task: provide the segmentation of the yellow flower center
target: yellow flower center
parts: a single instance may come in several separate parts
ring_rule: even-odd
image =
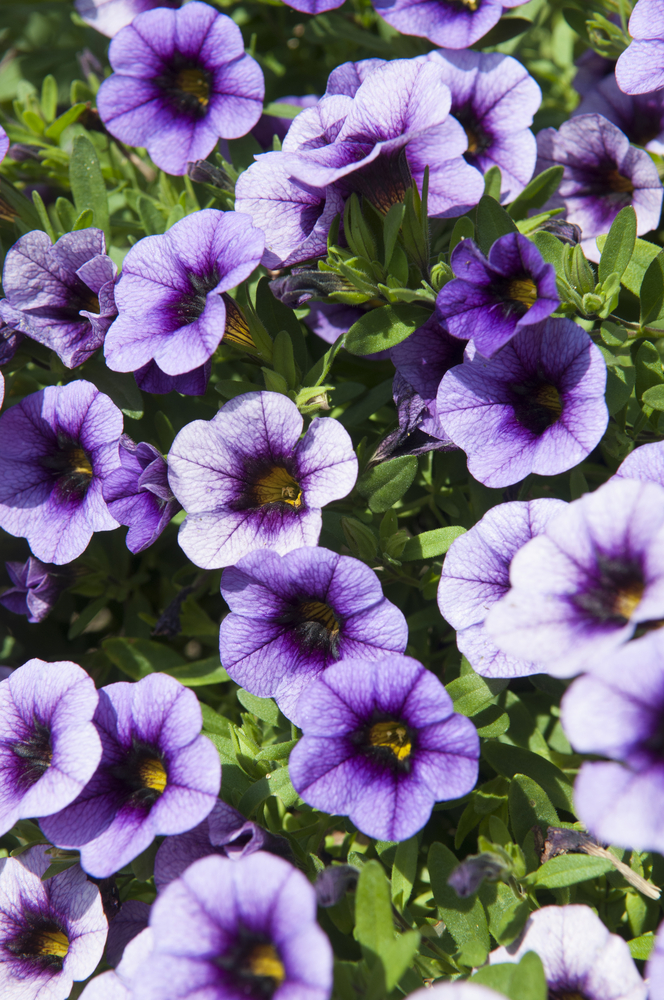
[[[609,173],[607,179],[612,190],[617,193],[631,193],[635,190],[632,181],[619,173],[620,172],[616,169]]]
[[[272,944],[258,944],[253,947],[248,958],[248,965],[252,974],[257,977],[272,978],[277,986],[285,980],[285,970],[276,950]]]
[[[68,460],[71,473],[82,475],[91,478],[93,474],[93,470],[90,462],[84,450],[80,448],[72,448],[68,454]]]
[[[320,623],[327,629],[333,639],[339,635],[340,626],[336,619],[332,610],[328,605],[317,601],[304,602],[300,607],[300,612],[306,620]]]
[[[37,950],[37,954],[62,958],[66,957],[69,949],[69,940],[65,933],[59,930],[54,929],[52,930],[45,930],[40,933],[36,941]]]
[[[478,150],[479,145],[479,141],[477,136],[475,132],[468,126],[463,126],[466,133],[468,142],[468,147],[467,152],[471,154],[475,154]]]
[[[207,77],[203,70],[197,68],[181,69],[176,78],[176,87],[185,93],[193,95],[199,102],[201,106],[205,107],[209,102],[209,85]]]
[[[371,728],[369,734],[369,741],[372,746],[384,747],[390,750],[400,762],[409,757],[412,749],[407,727],[400,722],[388,721],[374,724]]]
[[[546,383],[539,386],[534,394],[534,401],[538,404],[553,413],[556,419],[559,418],[562,412],[562,405],[558,391],[555,386]]]
[[[254,484],[254,495],[257,503],[261,506],[271,503],[282,501],[295,508],[299,508],[302,503],[302,489],[284,467],[274,467]]]
[[[526,306],[529,310],[537,299],[537,286],[531,279],[519,279],[510,282],[508,292],[509,298]]]
[[[644,589],[644,584],[636,582],[618,591],[614,600],[613,609],[617,615],[629,620],[641,600]]]
[[[139,770],[139,776],[145,788],[150,788],[162,794],[167,784],[167,773],[161,761],[156,758],[146,758],[140,763]]]

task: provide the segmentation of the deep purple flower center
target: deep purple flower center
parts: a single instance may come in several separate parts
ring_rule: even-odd
[[[352,736],[352,741],[362,749],[363,753],[372,760],[397,772],[408,773],[411,767],[415,732],[403,721],[383,717],[355,732]]]
[[[11,955],[33,967],[37,966],[40,970],[62,971],[63,961],[69,951],[69,939],[62,927],[52,919],[46,918],[41,914],[25,909],[21,914],[23,927],[16,936],[5,943],[5,948]]]
[[[340,184],[348,194],[355,192],[363,196],[382,213],[386,214],[393,205],[404,202],[406,191],[412,187],[412,177],[406,154],[406,147],[404,146],[393,154],[380,155],[373,161],[343,178]],[[369,152],[370,146],[362,154],[365,155]]]
[[[542,378],[526,383],[511,385],[512,404],[516,418],[527,430],[538,436],[559,419],[563,408],[559,392],[554,385]]]
[[[214,963],[224,974],[223,979],[233,986],[237,994],[253,1000],[269,1000],[286,978],[284,966],[278,951],[272,942],[266,938],[241,929],[239,937],[234,947],[215,959]]]
[[[248,322],[243,312],[232,297],[224,292],[222,298],[226,307],[226,319],[224,335],[224,341],[245,349],[251,349],[256,350],[256,346],[253,340]]]
[[[585,994],[577,990],[563,988],[558,990],[548,990],[548,1000],[588,1000]]]
[[[507,316],[513,315],[524,316],[535,303],[538,297],[538,290],[537,285],[530,275],[525,272],[508,278],[499,278],[492,283],[492,291],[502,302],[503,313]]]
[[[156,85],[161,88],[171,106],[178,112],[191,118],[202,119],[207,113],[211,89],[211,76],[207,69],[176,53],[171,64],[163,74],[155,78]]]
[[[50,767],[52,756],[51,734],[49,728],[34,718],[32,731],[23,739],[10,744],[11,749],[17,759],[17,772],[16,777],[17,783],[25,789],[29,788],[37,782]]]
[[[636,561],[629,561],[597,555],[597,572],[595,578],[585,592],[577,595],[573,599],[574,604],[585,612],[598,623],[622,627],[630,620],[643,595],[645,584],[642,568]]]
[[[590,167],[575,167],[572,173],[573,179],[578,186],[575,196],[604,197],[608,194],[613,194],[616,205],[626,205],[631,204],[631,195],[635,190],[632,180],[620,173],[615,162],[611,160],[603,163],[595,163]]]
[[[84,310],[96,314],[100,314],[100,304],[97,296],[75,273],[66,276],[67,304],[51,304],[25,310],[29,315],[38,318],[48,319],[58,322],[75,322],[81,320],[80,312]]]
[[[207,302],[207,296],[218,284],[220,279],[218,271],[215,265],[208,273],[203,274],[189,273],[187,277],[191,288],[191,292],[180,294],[173,304],[173,310],[178,326],[186,326],[196,321],[205,310]]]
[[[472,165],[476,165],[478,156],[480,156],[490,148],[493,142],[493,137],[487,132],[478,118],[471,103],[458,107],[452,107],[452,114],[460,123],[464,129],[468,142],[468,148],[464,154],[464,159]],[[478,5],[470,9],[477,9]]]
[[[162,755],[158,749],[133,738],[131,746],[122,759],[111,766],[108,771],[119,783],[121,793],[125,800],[146,811],[150,810],[166,788],[168,775]]]
[[[338,643],[340,631],[340,624],[333,610],[328,604],[314,600],[307,600],[298,604],[291,610],[280,617],[279,624],[291,624],[300,644],[307,652],[318,651],[331,655],[334,659],[338,659]]]
[[[41,458],[39,463],[51,473],[59,494],[64,499],[72,497],[82,498],[86,493],[93,476],[93,470],[89,457],[83,448],[78,443],[66,438],[62,433],[58,431],[57,440],[57,450]]]

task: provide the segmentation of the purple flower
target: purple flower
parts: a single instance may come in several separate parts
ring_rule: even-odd
[[[468,149],[463,158],[484,173],[494,165],[501,169],[501,192],[505,200],[513,200],[531,179],[537,158],[537,146],[535,138],[529,127],[541,101],[541,89],[522,64],[512,57],[500,54],[444,49],[430,53],[428,57],[440,71],[442,80],[449,88],[452,96],[451,113],[465,129],[468,139]]]
[[[386,65],[386,60],[375,58],[371,58],[355,62],[347,62],[338,66],[329,74],[325,96],[335,95],[339,94],[354,97],[357,91],[366,78],[380,68]]]
[[[119,452],[121,465],[108,476],[103,485],[103,495],[112,516],[120,523],[129,526],[126,541],[128,549],[137,554],[152,545],[165,529],[172,518],[181,508],[169,488],[166,462],[158,450],[151,444],[144,442],[136,444],[124,433],[120,440]]]
[[[88,982],[80,996],[80,1000],[132,1000],[132,982],[137,970],[141,966],[152,950],[153,944],[152,928],[146,927],[140,932],[126,946],[120,962],[115,970],[110,970],[97,975]]]
[[[78,380],[63,386],[50,386],[24,398],[0,416],[0,525],[13,536],[26,537],[34,555],[42,561],[60,565],[71,561],[84,551],[94,531],[110,530],[118,526],[108,510],[102,494],[103,481],[119,464],[118,445],[123,423],[122,412],[108,397],[87,381]]]
[[[650,1000],[662,1000],[664,997],[664,924],[660,924],[655,938],[654,947],[646,966],[645,973],[647,979],[649,983],[649,994]]]
[[[397,409],[398,427],[383,439],[370,459],[373,465],[392,457],[404,455],[419,455],[435,450],[449,451],[457,449],[446,433],[436,414],[435,400],[432,406],[418,394],[410,383],[397,372],[393,384],[393,398]]]
[[[4,365],[12,359],[19,344],[24,338],[24,334],[5,323],[0,315],[0,365]]]
[[[637,447],[627,456],[619,467],[613,478],[619,478],[634,479],[646,481],[652,481],[664,486],[664,442],[653,442]]]
[[[337,660],[352,657],[368,660],[382,659],[386,652],[403,652],[409,639],[405,617],[383,594],[380,582],[373,570],[359,560],[318,547],[298,549],[280,557],[276,552],[257,551],[245,556],[237,565],[224,570],[221,582],[221,594],[232,612],[222,620],[220,632],[220,660],[232,679],[254,695],[274,698],[285,715],[296,724],[300,724],[299,697],[317,677]]]
[[[580,226],[583,234],[582,247],[586,256],[595,261],[600,260],[594,237],[608,231],[614,218],[623,207],[632,205],[637,215],[637,234],[641,235],[658,226],[662,204],[662,186],[656,167],[648,153],[630,145],[629,140],[617,127],[600,115],[590,113],[565,121],[558,131],[552,128],[544,129],[537,134],[538,154],[536,174],[554,165],[563,165],[564,173],[559,192],[550,199],[546,208],[564,207],[568,221]]]
[[[490,608],[510,590],[509,569],[512,558],[525,543],[543,531],[548,521],[567,506],[561,500],[544,498],[526,502],[517,501],[501,504],[491,509],[464,535],[455,540],[446,555],[438,589],[438,605],[442,615],[457,632],[457,647],[480,676],[497,677],[525,676],[543,671],[539,663],[514,659],[500,651],[487,633],[484,623]]]
[[[45,619],[55,604],[61,592],[71,581],[69,574],[58,570],[55,566],[44,564],[31,555],[25,563],[13,562],[4,563],[13,586],[8,588],[0,594],[0,603],[13,613],[26,615],[29,623],[36,623]]]
[[[619,89],[614,74],[602,78],[595,87],[587,92],[577,109],[572,113],[572,117],[587,114],[599,114],[615,125],[626,135],[630,142],[643,146],[651,152],[660,154],[664,153],[664,92],[660,91],[633,96],[629,96]]]
[[[600,55],[588,47],[573,64],[578,68],[572,82],[574,88],[583,97],[592,90],[607,76],[614,76],[616,61]]]
[[[134,246],[125,257],[122,276],[117,288],[118,317],[108,331],[104,349],[108,366],[116,371],[134,371],[154,360],[162,372],[170,376],[191,373],[209,360],[224,335],[227,308],[222,293],[234,287],[250,275],[260,260],[264,245],[263,234],[252,226],[249,217],[236,213],[207,209],[187,216],[162,235],[146,237]]]
[[[289,850],[287,841],[271,834],[255,823],[246,819],[236,810],[218,799],[207,818],[201,823],[186,833],[165,838],[156,855],[154,871],[155,884],[159,892],[169,883],[183,874],[190,864],[199,859],[216,853],[234,861],[261,850],[282,853]]]
[[[586,905],[567,905],[563,906],[547,906],[531,914],[521,935],[513,944],[493,950],[489,956],[489,964],[517,962],[529,951],[535,952],[542,960],[548,988],[548,995],[552,997],[580,995],[586,1000],[646,1000],[647,988],[637,969],[626,941],[616,934],[611,933],[593,910]]]
[[[53,246],[46,232],[36,230],[23,235],[7,252],[3,272],[3,286],[6,298],[0,302],[0,314],[5,323],[55,351],[68,368],[74,368],[88,359],[103,343],[105,334],[116,315],[114,289],[117,267],[105,253],[104,235],[100,229],[90,228],[65,234]]]
[[[639,0],[632,11],[629,22],[629,32],[634,40],[620,56],[616,68],[616,78],[621,90],[628,94],[643,94],[664,88],[664,0]]]
[[[478,984],[473,981],[445,981],[439,980],[431,986],[420,989],[409,995],[409,1000],[499,1000],[504,994],[498,993],[492,989]],[[88,1000],[88,994],[85,992],[85,1000]],[[124,998],[118,998],[118,1000],[124,1000]]]
[[[450,263],[456,277],[442,287],[436,301],[436,315],[439,321],[445,323],[451,335],[464,340],[472,339],[478,352],[486,357],[491,357],[519,332],[546,319],[560,304],[556,288],[556,275],[552,264],[545,263],[538,249],[529,239],[517,232],[501,236],[492,246],[487,260],[472,239],[464,239],[454,248]]]
[[[427,822],[435,801],[456,799],[473,789],[478,773],[479,741],[473,722],[453,711],[452,701],[439,680],[411,657],[389,654],[374,662],[350,658],[330,667],[304,691],[298,709],[304,735],[291,752],[289,766],[291,780],[299,795],[311,806],[333,814],[348,815],[361,832],[378,839],[394,841],[408,840]]]
[[[664,782],[664,744],[661,721],[664,713],[664,634],[658,630],[625,645],[611,655],[602,657],[600,673],[579,677],[564,695],[561,706],[561,721],[566,734],[576,752],[597,754],[612,758],[610,762],[586,762],[582,766],[575,784],[575,804],[579,817],[591,833],[603,841],[637,849],[661,851],[664,846],[661,805]]]
[[[79,665],[66,661],[52,663],[33,658],[0,682],[0,833],[5,834],[20,819],[45,816],[59,811],[73,801],[94,773],[101,757],[101,744],[92,720],[99,699],[93,681]]]
[[[332,344],[343,334],[347,332],[350,328],[363,314],[362,310],[356,307],[342,303],[330,302],[313,302],[309,303],[309,314],[302,319],[305,325],[327,343]]]
[[[510,655],[541,661],[549,673],[559,677],[570,677],[582,670],[601,671],[607,654],[631,639],[638,626],[664,619],[664,489],[656,484],[616,478],[570,504],[548,523],[543,533],[529,541],[515,555],[510,568],[511,589],[491,610],[486,620],[489,634],[499,647]]]
[[[273,139],[275,135],[282,142],[292,123],[292,119],[263,114],[250,132],[264,151],[270,151],[273,147]],[[313,107],[318,103],[319,97],[315,95],[306,95],[304,96],[287,96],[279,99],[276,103],[304,108]],[[335,7],[341,5],[334,3]]]
[[[87,979],[94,971],[102,956],[107,933],[107,921],[104,915],[99,889],[87,879],[78,864],[44,882],[40,879],[51,863],[46,846],[40,845],[31,848],[19,856],[0,859],[0,990],[8,1000],[65,1000],[72,988],[73,982]]]
[[[135,683],[120,682],[101,688],[94,721],[102,741],[102,758],[97,771],[74,802],[57,814],[42,820],[41,825],[47,837],[58,846],[80,849],[82,867],[97,878],[108,877],[136,857],[151,844],[156,835],[181,833],[200,823],[212,811],[220,786],[220,762],[215,746],[200,733],[202,723],[200,705],[194,693],[166,674],[154,673]]]
[[[75,8],[80,17],[89,25],[108,37],[112,37],[128,24],[139,14],[157,7],[169,7],[176,8],[180,6],[180,0],[75,0]]]
[[[206,1000],[233,1000],[238,997],[259,998],[275,995],[281,1000],[328,1000],[332,985],[332,950],[327,937],[316,923],[316,891],[303,874],[282,859],[259,851],[234,863],[215,855],[196,862],[160,893],[152,908],[150,923],[154,939],[154,951],[138,969],[134,983],[135,993],[144,1000],[176,1000],[205,996]]]
[[[198,420],[185,426],[176,437],[168,457],[170,486],[188,515],[179,531],[179,542],[189,559],[205,569],[232,565],[249,552],[271,548],[282,554],[305,545],[316,546],[322,526],[321,507],[348,494],[356,481],[358,468],[350,437],[341,424],[330,418],[314,418],[302,439],[303,419],[294,403],[285,396],[270,392],[252,392],[236,397],[225,404],[211,421]]]
[[[500,19],[504,6],[515,6],[514,1],[504,5],[502,0],[477,0],[460,3],[456,0],[375,0],[374,5],[377,12],[394,28],[402,33],[426,38],[438,45],[444,45],[451,49],[464,49],[473,44],[485,35]]]
[[[204,395],[206,390],[211,370],[212,360],[208,360],[204,365],[183,374],[174,376],[166,375],[158,366],[155,361],[151,361],[134,372],[134,377],[139,389],[154,394],[164,394],[175,391],[185,395]]]
[[[136,899],[129,899],[121,904],[119,912],[114,916],[110,923],[106,947],[106,961],[113,968],[117,967],[121,962],[126,946],[147,927],[150,909],[150,904]]]
[[[5,130],[0,125],[0,161],[2,161],[7,153],[10,143],[9,138]]]
[[[114,74],[102,84],[97,96],[99,114],[109,132],[123,143],[145,147],[155,164],[168,173],[182,175],[187,172],[188,163],[206,157],[214,148],[219,138],[237,138],[246,134],[257,122],[261,114],[264,92],[264,78],[258,63],[245,53],[242,34],[230,17],[219,13],[211,6],[195,1],[177,10],[158,8],[141,13],[113,39],[108,53]]]
[[[465,363],[449,370],[441,382],[436,403],[438,416],[451,440],[466,452],[470,474],[489,487],[502,487],[519,482],[530,473],[554,475],[571,468],[584,459],[599,443],[608,423],[605,399],[606,367],[601,353],[584,330],[568,319],[551,319],[518,333],[490,360],[467,350]]]

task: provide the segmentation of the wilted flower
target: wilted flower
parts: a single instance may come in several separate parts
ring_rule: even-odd
[[[31,555],[25,563],[13,562],[4,563],[13,586],[9,587],[0,594],[0,603],[13,613],[26,615],[30,623],[40,622],[46,617],[56,602],[62,591],[71,581],[69,574],[52,565],[46,565]]]

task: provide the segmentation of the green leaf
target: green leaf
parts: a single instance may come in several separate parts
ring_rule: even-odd
[[[488,254],[491,247],[498,238],[509,233],[518,232],[516,225],[506,210],[493,198],[486,195],[481,198],[477,208],[476,224],[477,232],[477,242],[484,254]]]
[[[655,938],[654,932],[651,931],[643,934],[638,937],[632,939],[628,943],[632,957],[637,960],[648,960],[654,946]]]
[[[644,341],[640,346],[635,358],[635,381],[636,397],[640,400],[645,392],[652,387],[664,384],[664,373],[659,353],[654,345],[648,341]]]
[[[404,212],[404,204],[400,202],[392,205],[384,218],[383,229],[384,257],[384,265],[388,269],[394,251]]]
[[[137,210],[144,230],[147,235],[160,235],[164,233],[166,226],[164,215],[158,209],[152,199],[144,195],[140,195],[137,199],[136,204]]]
[[[506,945],[512,942],[521,931],[530,913],[530,909],[527,900],[517,898],[512,888],[501,882],[491,882],[485,881],[479,889],[479,897],[486,908],[490,932],[500,945]]]
[[[534,826],[538,825],[544,835],[548,826],[558,826],[559,820],[557,813],[544,789],[533,779],[523,774],[516,774],[511,782],[508,799],[510,819],[515,838],[518,843],[522,843],[529,830]]]
[[[556,272],[562,274],[564,269],[564,244],[556,237],[552,234],[545,231],[534,233],[532,240],[539,250],[545,262],[553,264]]]
[[[297,744],[298,740],[293,740],[282,743],[272,744],[264,748],[256,754],[256,760],[276,761],[287,760],[293,747]]]
[[[69,125],[74,123],[80,116],[87,106],[85,102],[81,102],[75,104],[53,121],[53,123],[46,128],[44,133],[45,137],[57,142],[64,131]]]
[[[386,461],[364,473],[357,482],[357,491],[366,499],[371,510],[375,512],[384,512],[394,505],[406,492],[415,478],[418,464],[416,456],[404,456]]]
[[[629,264],[622,276],[621,283],[635,295],[639,296],[643,278],[649,266],[661,251],[660,247],[645,240],[637,238],[633,254]],[[601,235],[596,238],[597,245],[601,253],[607,239],[607,235]]]
[[[487,707],[499,693],[507,687],[508,681],[503,679],[490,679],[484,678],[474,672],[470,671],[446,685],[446,689],[453,701],[455,711],[471,718]]]
[[[652,387],[644,391],[641,398],[643,403],[658,411],[664,411],[664,384],[660,384]]]
[[[434,529],[420,534],[408,539],[400,557],[401,561],[411,561],[423,559],[431,559],[446,553],[455,539],[465,533],[467,529],[460,526],[451,526]]]
[[[38,213],[41,224],[41,226],[54,244],[56,240],[56,235],[52,224],[47,212],[42,198],[37,190],[33,190],[32,195],[32,201]]]
[[[292,105],[287,103],[277,102],[271,102],[264,106],[262,113],[264,115],[276,117],[280,118],[293,119],[304,109],[300,106]]]
[[[75,206],[79,213],[89,208],[93,213],[95,226],[104,231],[107,246],[110,242],[109,214],[106,188],[97,153],[90,139],[83,135],[77,135],[74,140],[69,170],[69,175]]]
[[[664,251],[661,251],[649,266],[644,275],[640,291],[640,325],[646,325],[661,318],[664,308]]]
[[[238,804],[238,810],[246,816],[250,816],[267,797],[278,794],[287,808],[293,806],[299,798],[290,781],[287,767],[280,767],[272,773],[252,784],[242,796]]]
[[[296,389],[298,382],[298,378],[296,372],[292,340],[290,336],[286,330],[280,330],[274,339],[272,363],[276,372],[282,376],[285,380],[289,389]]]
[[[533,178],[525,188],[507,208],[510,217],[516,221],[525,219],[532,208],[541,208],[557,190],[562,179],[564,167],[556,165],[547,169]]]
[[[57,108],[57,82],[52,74],[48,74],[43,80],[41,92],[41,108],[44,118],[47,123],[52,123],[55,119]]]
[[[331,368],[335,358],[338,352],[344,344],[346,335],[344,332],[315,364],[310,369],[303,378],[303,386],[311,387],[323,384]]]
[[[185,662],[183,657],[170,647],[150,640],[138,638],[110,637],[102,641],[102,647],[105,653],[113,663],[133,680],[139,680],[150,673],[162,671],[168,672],[174,668],[184,666]]]
[[[471,983],[487,987],[503,994],[513,1000],[546,1000],[548,993],[547,983],[541,959],[536,953],[531,951],[526,953],[518,964],[514,963],[501,963],[490,965],[478,970],[470,979]]]
[[[182,634],[195,637],[218,636],[219,630],[219,623],[212,620],[209,616],[200,606],[193,596],[189,595],[181,606],[180,621],[180,626]]]
[[[479,735],[484,738],[488,738],[500,736],[508,730],[510,726],[510,716],[497,705],[490,705],[472,718]]]
[[[158,841],[154,840],[149,846],[132,861],[131,866],[134,875],[139,882],[146,882],[151,878],[154,872],[154,864],[157,851],[160,845]]]
[[[502,181],[500,169],[496,164],[488,169],[484,175],[484,194],[489,197],[493,198],[498,203],[500,199],[501,185]]]
[[[464,239],[474,239],[475,233],[475,227],[472,219],[467,216],[462,216],[456,220],[450,239],[449,252],[451,254],[458,244]]]
[[[409,901],[416,878],[419,845],[417,836],[413,836],[407,840],[399,843],[397,849],[392,871],[391,884],[391,891],[392,901],[398,909],[403,909]]]
[[[345,347],[351,354],[362,355],[372,354],[396,345],[401,342],[430,318],[431,311],[420,306],[403,303],[387,305],[372,309],[361,316],[350,328],[346,336]]]
[[[612,224],[602,251],[599,265],[598,276],[599,282],[604,282],[614,271],[621,279],[633,255],[636,242],[637,219],[634,209],[631,205],[622,209],[617,215]]]
[[[30,229],[38,229],[42,228],[41,218],[32,201],[19,191],[5,178],[0,175],[0,200],[12,210],[7,214],[5,206],[5,214],[16,215]]]
[[[533,26],[533,22],[525,18],[513,17],[503,17],[502,19],[475,44],[479,47],[484,48],[501,44],[523,33],[528,30]]]
[[[625,405],[630,397],[635,385],[636,371],[634,366],[611,365],[607,367],[606,401],[609,415],[613,415],[621,410]],[[656,409],[661,408],[654,405]]]
[[[237,381],[229,379],[222,379],[214,384],[214,388],[224,399],[230,399],[245,393],[257,391],[262,387],[252,383],[243,381]]]
[[[517,774],[524,774],[536,781],[546,792],[555,808],[574,813],[572,790],[572,785],[564,773],[552,763],[541,756],[519,747],[513,746],[490,739],[482,746],[482,754],[499,774],[510,778]]]
[[[225,682],[229,680],[228,674],[219,662],[219,656],[213,656],[208,658],[166,670],[162,667],[160,669],[176,679],[186,687],[194,687]]]
[[[229,730],[229,725],[227,720],[221,716],[208,705],[202,702],[200,703],[203,721],[203,729],[208,732],[217,733],[227,737]]]
[[[466,899],[459,899],[447,880],[453,870],[459,863],[458,858],[442,843],[435,842],[431,846],[428,856],[428,865],[433,895],[440,917],[459,947],[464,964],[472,966],[482,965],[486,958],[490,945],[489,933],[485,912],[481,902],[477,896]]]
[[[376,860],[370,860],[362,867],[357,886],[355,904],[356,923],[354,935],[364,950],[368,951],[373,956],[379,956],[390,948],[394,941],[394,934],[389,885],[381,864]]]
[[[79,616],[71,625],[68,632],[68,640],[72,640],[82,633],[84,629],[88,626],[93,619],[108,603],[109,598],[103,595],[93,601],[91,601]]]
[[[86,209],[78,215],[73,224],[72,231],[79,231],[83,229],[90,228],[93,224],[93,214],[90,209]]]
[[[362,396],[359,402],[351,406],[337,418],[344,427],[352,427],[362,423],[375,413],[383,406],[392,400],[393,384],[393,378],[390,377],[377,385]]]
[[[276,726],[279,718],[279,709],[275,702],[270,698],[261,698],[251,694],[244,689],[240,688],[237,692],[238,701],[251,713],[271,725]]]
[[[293,311],[273,295],[270,285],[270,279],[265,276],[260,279],[256,289],[256,312],[270,334],[273,338],[281,330],[285,330],[295,338],[301,338],[302,334],[299,321]]]
[[[116,372],[108,368],[102,360],[93,359],[86,362],[82,373],[94,383],[99,390],[109,396],[125,415],[133,419],[137,420],[142,418],[144,411],[143,397],[132,374]]]
[[[566,854],[551,859],[541,866],[534,874],[534,884],[539,887],[552,889],[570,886],[608,873],[614,869],[611,862],[605,859],[581,854]]]

